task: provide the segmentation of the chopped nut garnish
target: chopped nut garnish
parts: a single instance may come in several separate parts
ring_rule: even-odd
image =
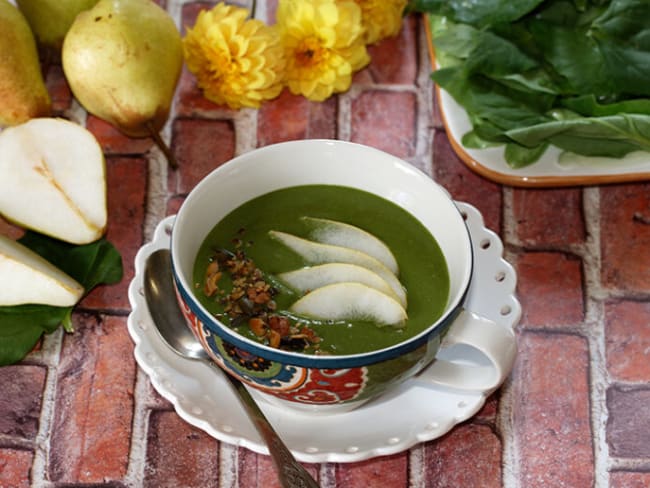
[[[279,292],[264,279],[264,274],[241,249],[241,238],[233,239],[237,251],[218,250],[206,268],[203,290],[206,296],[215,297],[224,308],[224,312],[233,327],[246,323],[255,336],[271,347],[301,352],[309,348],[317,350],[321,339],[314,330],[288,317],[276,312],[277,305],[273,298]],[[229,291],[218,287],[224,272],[229,274],[233,287]],[[239,229],[238,235],[243,234],[243,229]]]

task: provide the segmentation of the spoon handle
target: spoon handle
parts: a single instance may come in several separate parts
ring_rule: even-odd
[[[281,486],[284,488],[319,488],[318,484],[305,468],[295,459],[293,455],[275,431],[257,404],[243,384],[229,374],[225,374],[236,392],[258,432],[263,438],[267,445],[273,461],[276,467]]]

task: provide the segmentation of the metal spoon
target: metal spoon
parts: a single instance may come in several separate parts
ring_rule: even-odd
[[[174,351],[185,358],[203,361],[223,372],[211,359],[184,322],[184,317],[176,300],[173,286],[170,253],[167,249],[154,251],[147,260],[144,275],[144,285],[146,301],[154,323],[161,336]],[[282,488],[318,488],[319,486],[312,477],[294,457],[270,424],[251,395],[240,381],[228,374],[224,374],[230,381],[249,417],[266,444],[275,466]]]

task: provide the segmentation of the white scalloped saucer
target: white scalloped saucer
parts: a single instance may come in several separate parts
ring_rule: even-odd
[[[446,433],[457,424],[473,416],[484,404],[491,391],[464,391],[426,385],[414,378],[393,391],[350,412],[327,415],[317,415],[284,409],[264,402],[260,406],[298,460],[306,462],[354,462],[403,451],[418,443],[434,439]],[[143,294],[143,272],[146,259],[155,250],[169,246],[174,217],[170,216],[159,223],[152,241],[140,248],[135,260],[135,276],[129,287],[129,298],[132,309],[128,319],[128,329],[135,344],[134,352],[137,363],[149,377],[155,389],[174,405],[177,413],[185,420],[223,442],[245,447],[259,453],[267,454],[268,450],[246,416],[228,382],[216,368],[178,356],[162,340],[153,325]],[[475,254],[475,268],[465,308],[495,321],[505,327],[514,327],[520,319],[522,309],[514,295],[516,276],[513,267],[502,258],[503,247],[499,236],[485,228],[480,211],[465,203],[456,202],[464,215],[471,235]],[[445,359],[468,363],[476,363],[468,348],[440,352]]]

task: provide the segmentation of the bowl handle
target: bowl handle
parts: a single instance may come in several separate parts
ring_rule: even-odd
[[[462,310],[443,339],[436,359],[415,377],[421,381],[429,382],[464,390],[494,390],[503,382],[512,369],[516,354],[516,340],[513,330],[466,310]],[[468,357],[476,359],[467,361]]]

